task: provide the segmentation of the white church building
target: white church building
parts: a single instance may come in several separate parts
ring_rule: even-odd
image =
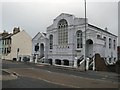
[[[100,54],[101,57],[104,58],[105,62],[109,63],[107,64],[112,64],[116,62],[117,58],[117,36],[111,33],[106,29],[108,28],[102,29],[100,28],[95,26],[88,23],[88,20],[86,20],[86,36],[85,33],[85,18],[78,18],[71,14],[61,13],[63,14],[61,14],[53,20],[53,22],[47,29],[46,33],[41,33],[39,32],[32,40],[32,47],[33,61],[37,63],[39,62],[44,63],[48,63],[53,65],[66,66],[73,67],[77,67],[78,63],[81,64],[81,60],[82,61],[86,60],[84,59],[85,57],[88,59],[93,58],[96,53]],[[85,50],[85,48],[86,49],[86,53]],[[86,48],[85,47],[86,44]]]

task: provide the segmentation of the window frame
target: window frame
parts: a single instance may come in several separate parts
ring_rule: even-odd
[[[77,46],[77,48],[83,48],[83,42],[82,35],[82,31],[80,30],[79,29],[76,33]]]

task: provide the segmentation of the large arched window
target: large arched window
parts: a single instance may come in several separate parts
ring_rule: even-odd
[[[49,36],[50,42],[50,49],[53,49],[53,35],[51,35]]]
[[[61,19],[58,23],[58,43],[59,45],[63,45],[68,43],[68,24],[66,20],[65,19]]]
[[[77,48],[82,48],[83,47],[82,42],[82,31],[80,30],[76,32],[77,40]]]

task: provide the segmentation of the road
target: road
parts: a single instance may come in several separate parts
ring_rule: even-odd
[[[27,63],[15,62],[7,61],[3,61],[2,69],[3,67],[3,69],[12,73],[14,72],[17,73],[17,77],[16,79],[8,80],[3,80],[3,88],[37,88],[118,88],[119,82],[117,77],[118,75],[113,73],[101,72],[90,71],[84,72],[79,71],[75,70],[73,70],[66,68],[59,67],[46,65],[40,65]]]

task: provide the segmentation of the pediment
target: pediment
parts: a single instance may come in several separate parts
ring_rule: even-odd
[[[43,34],[39,32],[38,32],[34,38],[33,39],[33,40],[37,40],[44,39],[45,38]]]
[[[65,13],[62,13],[53,20],[56,20],[57,18],[64,17],[62,18],[69,17],[74,17],[74,15]]]

